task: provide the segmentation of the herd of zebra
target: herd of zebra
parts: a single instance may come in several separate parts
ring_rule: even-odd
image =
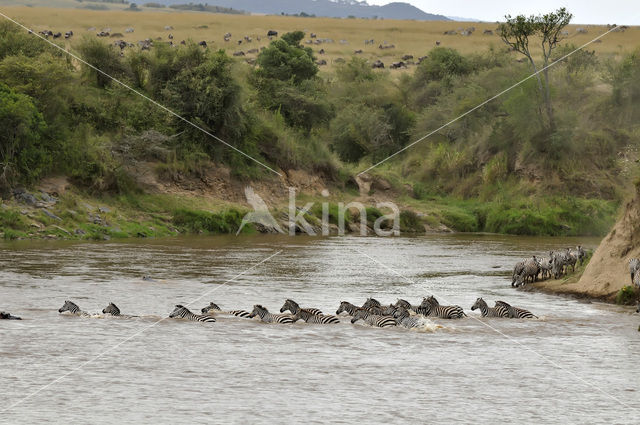
[[[579,245],[574,249],[568,248],[564,251],[549,251],[549,258],[537,258],[535,255],[519,262],[515,265],[512,276],[512,286],[518,287],[523,286],[528,282],[534,282],[540,279],[546,279],[552,277],[556,279],[567,274],[570,266],[573,273],[577,262],[582,265],[587,256],[585,250]],[[640,262],[637,263],[639,269],[640,267]]]
[[[312,324],[336,324],[342,322],[338,316],[345,314],[351,317],[349,321],[353,324],[361,320],[366,324],[375,327],[385,327],[398,326],[406,328],[416,328],[424,324],[426,318],[459,319],[467,317],[462,307],[455,305],[448,306],[440,305],[434,295],[423,299],[419,305],[413,305],[404,299],[398,299],[396,303],[385,306],[373,298],[368,298],[362,306],[358,306],[343,300],[334,315],[325,314],[318,308],[303,308],[296,302],[290,299],[286,299],[278,314],[270,313],[266,307],[258,304],[253,306],[253,311],[239,310],[223,311],[216,303],[212,302],[198,313],[193,313],[186,307],[182,305],[176,305],[169,318],[201,322],[216,322],[216,315],[223,314],[248,319],[258,318],[262,323],[291,324],[300,320]],[[538,317],[527,310],[512,306],[504,301],[496,301],[495,306],[491,308],[482,298],[478,298],[471,308],[473,310],[479,309],[482,317],[511,318],[525,319]],[[80,309],[78,305],[68,299],[57,312],[89,317],[92,315]],[[102,310],[102,314],[129,318],[140,316],[123,315],[115,304],[111,303]]]

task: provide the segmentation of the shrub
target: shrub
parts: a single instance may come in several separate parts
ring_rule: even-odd
[[[638,299],[638,291],[636,287],[632,286],[626,285],[618,291],[615,301],[616,301],[616,304],[625,305],[633,305]]]

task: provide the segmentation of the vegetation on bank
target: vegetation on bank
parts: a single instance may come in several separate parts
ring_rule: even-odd
[[[321,177],[339,193],[350,194],[354,174],[381,160],[531,73],[531,65],[501,46],[467,55],[445,47],[434,47],[413,74],[397,75],[372,69],[369,63],[355,56],[328,75],[320,74],[313,51],[302,44],[305,34],[299,31],[285,34],[260,53],[255,68],[231,58],[224,50],[206,49],[193,42],[174,47],[156,42],[150,51],[137,48],[120,49],[90,36],[75,44],[84,59],[259,160],[281,170],[300,169]],[[602,235],[610,228],[627,184],[635,179],[639,142],[637,102],[640,98],[640,52],[631,53],[617,59],[582,50],[557,63],[545,79],[544,97],[532,79],[442,130],[369,173],[390,183],[393,194],[415,214],[405,213],[406,228],[443,223],[456,230],[541,235]],[[144,198],[135,171],[140,162],[153,162],[159,179],[171,182],[186,176],[198,179],[211,164],[224,164],[237,180],[268,180],[274,177],[265,169],[91,69],[81,65],[39,39],[5,22],[0,25],[0,127],[9,130],[0,134],[0,194],[8,200],[16,186],[35,187],[42,178],[54,174],[69,176],[79,192],[91,197],[111,200]],[[241,221],[241,209],[211,215],[187,208],[164,209],[162,218],[150,214],[152,231],[118,228],[105,236],[170,234],[172,230],[226,232]],[[1,209],[4,236],[29,232],[29,224],[11,208]],[[563,42],[548,60],[553,61],[575,48]],[[74,226],[89,234],[99,231],[71,220]],[[132,205],[130,210],[147,213],[143,207]],[[549,107],[553,114],[553,125],[549,125]]]

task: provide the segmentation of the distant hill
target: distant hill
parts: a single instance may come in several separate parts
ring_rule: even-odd
[[[407,19],[416,20],[451,20],[443,15],[427,13],[408,3],[396,2],[382,6],[370,5],[365,1],[349,0],[194,0],[155,0],[155,2],[167,5],[175,4],[204,3],[211,5],[226,7],[258,14],[298,14],[302,12],[311,15],[326,17],[346,18],[351,16],[361,18]],[[144,4],[144,0],[138,3]]]

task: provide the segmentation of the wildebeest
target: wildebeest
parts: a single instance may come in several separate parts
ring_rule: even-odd
[[[321,59],[321,60],[316,61],[316,63],[318,66],[322,66],[327,65],[327,61],[325,59]]]
[[[108,32],[102,31],[96,34],[98,35],[96,36],[101,37],[106,37],[110,36],[110,33]]]
[[[483,32],[483,35],[493,35],[493,31],[489,29],[485,29]]]
[[[321,54],[325,54],[325,50],[323,49],[319,49],[321,50],[317,53]]]
[[[403,61],[406,61],[414,59],[414,56],[412,55],[407,55],[409,54],[405,55],[402,58]]]
[[[242,51],[236,51],[238,52],[234,52],[233,55],[234,56],[238,57],[239,56],[245,56],[245,53]]]
[[[174,37],[172,34],[169,34],[168,37],[171,41]]]
[[[436,46],[440,46],[441,44],[442,43],[438,40],[435,42]]]
[[[70,30],[70,31],[65,32],[65,39],[68,39],[73,36],[73,31]]]
[[[315,33],[311,33],[310,36],[310,38],[317,38],[317,35]]]
[[[240,45],[243,43],[243,40],[237,40],[237,44]]]
[[[373,39],[368,39],[366,40],[365,41],[365,45],[374,44],[375,44],[375,40]]]
[[[395,48],[395,45],[393,44],[384,45],[386,44],[380,44],[379,47],[379,49],[391,49]]]
[[[278,36],[278,32],[274,30],[269,30],[267,34],[268,37],[276,37]]]
[[[255,54],[259,52],[260,51],[256,48],[254,48],[249,50],[245,53],[250,54]]]
[[[355,49],[354,54],[362,54],[363,52],[363,50],[361,49],[357,49],[359,50],[356,50]]]
[[[428,58],[428,56],[424,55],[426,56],[422,56],[418,58],[418,64],[422,63],[422,62]]]
[[[225,36],[224,39],[225,42],[229,42],[230,41],[230,37]]]
[[[127,43],[123,40],[118,40],[114,42],[114,45],[118,47],[122,50],[126,47],[127,47]]]
[[[400,62],[393,62],[390,67],[392,69],[394,69],[407,68],[406,64],[402,61],[398,61]]]
[[[231,38],[232,34],[229,32],[228,32],[224,34],[224,37],[227,38]]]
[[[133,33],[135,31],[134,28],[130,27],[125,29],[125,33]]]
[[[204,41],[200,41],[198,44],[203,47],[207,47],[207,45],[206,41],[202,40]]]
[[[378,59],[372,64],[372,68],[377,69],[384,69],[384,63],[380,60]]]

